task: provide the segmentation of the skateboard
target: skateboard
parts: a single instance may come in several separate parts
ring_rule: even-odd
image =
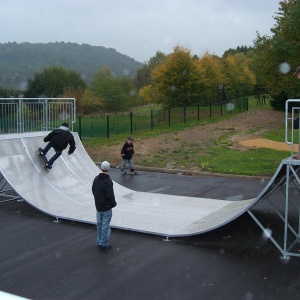
[[[38,150],[38,154],[41,158],[44,164],[44,167],[49,170],[50,169],[46,167],[46,164],[48,164],[48,160],[46,156],[44,155],[40,155],[40,153],[42,150],[42,148],[39,148]]]
[[[128,174],[137,175],[137,172],[135,171],[131,172],[133,171],[127,171],[125,170],[122,172],[124,176],[125,175]]]

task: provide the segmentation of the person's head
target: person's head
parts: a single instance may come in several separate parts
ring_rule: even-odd
[[[107,161],[103,161],[101,164],[100,169],[104,172],[108,172],[110,168],[110,163]]]
[[[297,74],[298,79],[300,79],[300,66],[298,66],[295,72],[296,76]]]
[[[133,140],[131,137],[128,137],[128,140],[127,140],[129,144],[131,144]]]
[[[69,126],[67,125],[69,124],[65,122],[61,125],[68,128]]]

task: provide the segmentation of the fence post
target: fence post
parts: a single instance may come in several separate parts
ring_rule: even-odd
[[[109,116],[107,113],[107,138],[109,138]]]
[[[130,112],[130,132],[132,135],[133,131],[133,114],[134,113]]]
[[[82,131],[81,122],[81,117],[79,117],[79,137],[81,141],[82,139],[82,132],[81,129]]]
[[[221,114],[221,116],[224,115],[222,114],[223,112],[222,100],[220,104],[221,108],[220,106]]]
[[[169,106],[168,111],[168,118],[169,126],[171,126],[171,109]]]
[[[153,110],[151,110],[151,127],[150,125],[152,131],[153,129]]]
[[[94,137],[94,121],[92,121],[92,140]]]

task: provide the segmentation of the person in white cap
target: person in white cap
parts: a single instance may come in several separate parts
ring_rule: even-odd
[[[94,196],[95,204],[97,212],[96,211],[97,229],[97,245],[100,251],[107,251],[112,249],[112,246],[108,242],[111,233],[110,224],[112,217],[112,210],[117,204],[115,198],[113,186],[113,182],[108,174],[107,174],[110,168],[109,162],[103,161],[100,168],[101,169],[101,173],[95,177],[92,187],[92,191]]]

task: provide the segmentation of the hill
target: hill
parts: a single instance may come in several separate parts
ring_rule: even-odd
[[[93,78],[95,71],[102,69],[103,67],[107,67],[117,76],[127,76],[134,77],[137,70],[143,66],[143,64],[134,60],[126,55],[122,54],[111,48],[107,48],[100,46],[92,46],[87,44],[67,43],[63,42],[49,43],[14,43],[0,43],[0,87],[5,88],[24,89],[28,80],[33,77],[35,73],[43,71],[44,69],[55,65],[59,65],[66,69],[73,70],[79,73],[88,84]]]

